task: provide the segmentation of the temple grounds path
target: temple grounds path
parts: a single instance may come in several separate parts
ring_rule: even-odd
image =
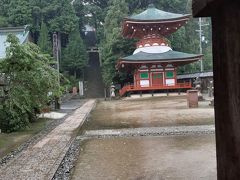
[[[96,107],[92,112],[89,119],[83,126],[77,139],[81,142],[79,156],[72,175],[72,180],[110,180],[114,179],[123,180],[162,180],[160,179],[169,180],[216,180],[216,154],[214,130],[214,108],[209,106],[209,101],[205,101],[199,102],[199,108],[189,109],[187,106],[186,96],[179,96],[175,97],[159,97],[135,99],[106,101],[99,101]]]
[[[199,108],[195,108],[191,109],[187,108],[187,103],[186,96],[176,96],[174,97],[162,97],[146,98],[134,99],[115,101],[100,101],[97,105],[95,110],[91,114],[89,120],[85,125],[85,129],[89,130],[106,129],[130,128],[149,127],[181,126],[209,125],[214,125],[214,108],[209,106],[209,101],[203,101],[199,102]]]
[[[29,179],[33,180],[52,179],[59,165],[66,153],[71,143],[76,137],[76,131],[79,127],[84,121],[87,117],[89,113],[95,105],[95,100],[89,100],[75,111],[72,115],[65,119],[63,123],[59,125],[54,129],[46,136],[37,143],[29,147],[10,162],[0,168],[0,179],[2,180],[15,179],[19,180],[24,179],[24,180]]]

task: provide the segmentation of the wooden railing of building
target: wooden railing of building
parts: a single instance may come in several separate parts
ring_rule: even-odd
[[[192,87],[191,83],[189,82],[184,82],[182,83],[177,83],[177,84],[173,86],[165,85],[153,85],[148,87],[144,87],[131,85],[127,85],[125,86],[120,90],[119,91],[120,96],[124,96],[127,92],[142,91],[146,91],[163,90],[167,90],[184,89],[191,89]]]

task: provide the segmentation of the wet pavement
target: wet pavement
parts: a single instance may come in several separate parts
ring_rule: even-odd
[[[79,100],[81,99],[71,99],[67,101],[62,103],[61,105],[61,109],[60,111],[74,110],[78,108],[79,108],[80,104],[80,103],[85,102],[87,101],[84,99]]]
[[[84,141],[81,146],[81,151],[72,179],[77,180],[79,179],[84,180],[128,180],[140,180],[144,179],[153,180],[196,180],[200,179],[207,180],[216,180],[215,142],[214,135],[194,135],[192,136],[181,136],[159,137],[146,137],[116,138],[94,139]]]
[[[97,129],[129,128],[146,127],[178,126],[187,125],[214,125],[214,108],[209,106],[209,101],[205,101],[199,102],[199,108],[193,108],[191,109],[187,108],[187,103],[186,96],[178,96],[176,97],[157,97],[145,99],[122,100],[118,101],[100,101],[97,105],[96,109],[92,112],[90,117],[88,123],[85,124],[84,129],[90,130]]]
[[[83,126],[77,139],[81,142],[80,148],[81,150],[73,173],[72,174],[72,179],[101,180],[146,180],[196,180],[200,179],[209,180],[216,180],[216,161],[214,127],[214,109],[209,106],[209,101],[205,101],[199,102],[199,108],[195,108],[191,109],[187,108],[186,96],[178,96],[176,97],[157,97],[145,99],[135,99],[114,101],[99,101],[96,107],[92,112],[88,121]]]

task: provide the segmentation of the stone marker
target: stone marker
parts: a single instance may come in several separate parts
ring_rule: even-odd
[[[189,108],[197,108],[198,106],[198,90],[188,90],[187,93],[187,103]]]

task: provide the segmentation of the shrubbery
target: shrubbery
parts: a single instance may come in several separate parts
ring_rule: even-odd
[[[59,89],[57,78],[57,74],[56,70],[49,65],[52,64],[50,55],[42,54],[37,46],[31,43],[20,45],[17,38],[13,35],[9,35],[7,41],[9,43],[9,47],[7,49],[7,53],[6,58],[0,61],[0,73],[4,74],[7,79],[7,91],[4,99],[1,103],[0,108],[0,128],[5,132],[10,132],[18,130],[27,127],[32,120],[36,119],[36,114],[40,112],[42,108],[44,108],[48,102],[50,97],[48,95],[49,92],[52,92],[53,96],[58,95]]]

